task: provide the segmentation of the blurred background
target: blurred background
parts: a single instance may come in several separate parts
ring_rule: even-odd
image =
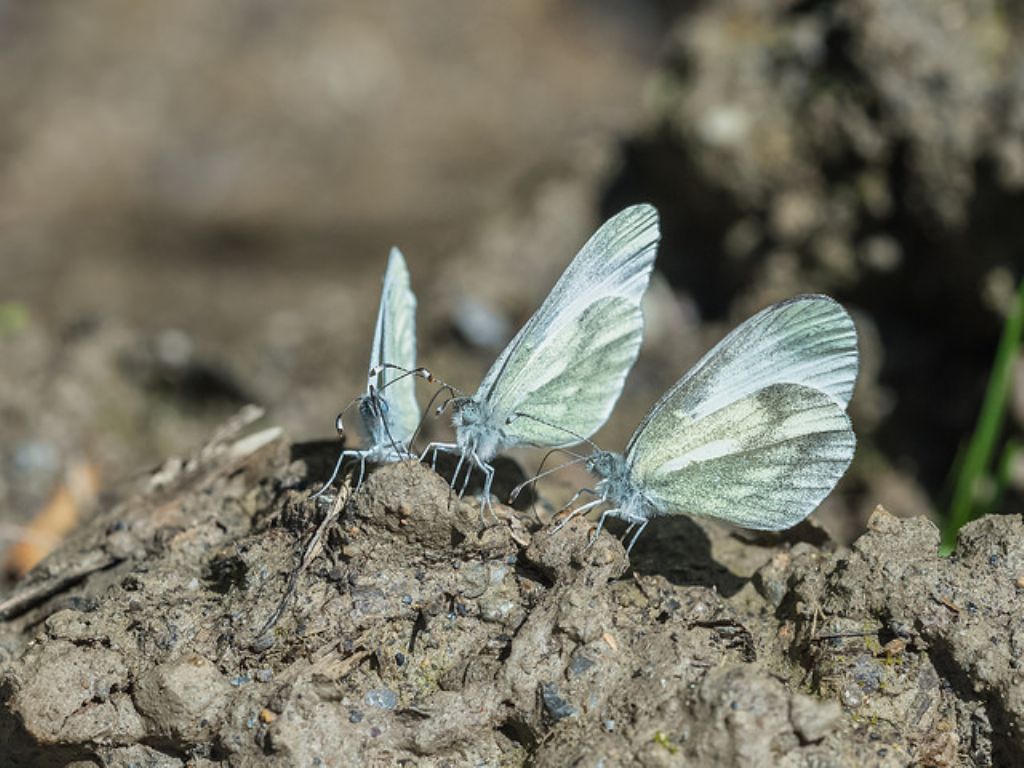
[[[335,413],[363,388],[382,271],[391,244],[406,252],[418,296],[420,362],[469,391],[599,222],[632,201],[650,201],[660,209],[664,236],[647,307],[645,349],[600,444],[619,450],[647,409],[713,342],[758,308],[800,292],[825,291],[846,304],[858,322],[864,363],[852,411],[861,444],[852,471],[816,517],[840,541],[854,537],[877,502],[899,515],[947,515],[1009,317],[1012,322],[1024,246],[1024,10],[1008,0],[876,0],[816,1],[528,0],[503,4],[455,0],[416,3],[108,0],[21,3],[0,0],[0,546],[58,536],[64,522],[26,529],[41,514],[65,521],[120,493],[125,483],[166,458],[192,449],[245,402],[256,401],[296,440],[332,437]],[[982,479],[995,512],[1019,512],[1021,471],[1010,441],[1024,415],[1020,351],[1011,344],[998,371],[997,424]]]

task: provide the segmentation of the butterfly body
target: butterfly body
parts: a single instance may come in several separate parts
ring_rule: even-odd
[[[453,404],[452,423],[456,431],[456,444],[460,452],[474,456],[482,462],[488,462],[506,447],[508,440],[502,427],[496,419],[489,404],[474,397],[456,398]]]
[[[358,409],[364,432],[370,438],[370,446],[361,452],[366,461],[372,463],[389,463],[410,458],[411,454],[406,443],[399,441],[396,435],[402,435],[401,426],[394,421],[388,401],[374,392],[359,396]]]

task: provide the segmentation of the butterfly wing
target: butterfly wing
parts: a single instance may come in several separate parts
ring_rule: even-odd
[[[777,383],[796,383],[822,391],[832,397],[845,409],[853,393],[859,359],[855,326],[849,315],[838,302],[824,295],[803,295],[775,304],[754,315],[735,329],[713,348],[671,388],[651,410],[636,430],[627,448],[628,453],[654,420],[678,420],[681,427],[746,396]]]
[[[486,375],[475,398],[485,403],[496,428],[503,429],[504,444],[566,445],[578,441],[570,435],[590,436],[607,420],[638,353],[644,324],[639,306],[653,267],[659,235],[657,210],[648,205],[637,205],[626,209],[607,221],[585,244],[553,288],[545,301],[509,344]],[[506,420],[520,413],[528,416]]]
[[[383,362],[411,371],[416,365],[416,348],[415,319],[416,299],[411,289],[409,275],[404,258],[398,248],[392,248],[387,264],[370,361],[370,368],[379,371],[368,383],[368,395],[372,386],[386,403],[391,433],[389,438],[401,443],[409,442],[417,427],[421,416],[415,392],[415,376],[402,376],[402,371],[391,368],[378,368]]]
[[[625,452],[633,479],[659,508],[719,517],[750,528],[777,529],[794,524],[810,513],[844,473],[852,457],[856,441],[845,411],[854,387],[858,366],[856,332],[851,318],[837,302],[823,295],[802,296],[768,307],[739,326],[708,353],[660,399],[634,433]]]
[[[700,418],[677,416],[673,402],[663,405],[627,454],[632,480],[657,509],[714,517],[751,529],[780,530],[791,527],[809,515],[838,482],[851,462],[856,440],[844,407],[830,394],[800,384],[779,383],[744,396]]]

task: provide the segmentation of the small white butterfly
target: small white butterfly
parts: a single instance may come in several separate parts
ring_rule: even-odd
[[[567,268],[537,312],[532,316],[491,366],[475,395],[452,398],[455,443],[431,443],[423,453],[440,450],[460,455],[452,482],[453,486],[464,462],[468,462],[466,481],[473,464],[484,472],[483,503],[488,503],[494,474],[490,461],[499,451],[521,445],[560,446],[575,443],[593,434],[608,419],[639,351],[643,326],[640,301],[647,287],[659,239],[658,214],[651,205],[635,205],[612,217],[591,237]]]
[[[398,248],[392,248],[388,259],[374,337],[366,392],[358,398],[358,410],[370,444],[365,450],[343,450],[328,481],[314,497],[319,495],[331,485],[345,460],[350,458],[359,459],[360,469],[356,487],[362,483],[366,463],[386,463],[412,458],[408,445],[419,424],[421,413],[415,392],[415,376],[421,372],[416,367],[415,296],[411,289],[409,274],[403,257]],[[339,434],[344,435],[343,414],[339,414],[335,422]]]
[[[634,432],[623,455],[599,450],[588,459],[588,469],[600,478],[593,493],[597,498],[576,508],[559,527],[576,515],[603,504],[611,505],[600,517],[598,532],[607,517],[617,517],[637,528],[627,553],[651,518],[680,512],[718,518],[750,529],[783,530],[806,518],[833,488],[851,463],[856,441],[846,409],[852,395],[858,368],[857,336],[852,319],[838,303],[826,296],[808,294],[772,306],[748,319],[711,350],[659,400]]]

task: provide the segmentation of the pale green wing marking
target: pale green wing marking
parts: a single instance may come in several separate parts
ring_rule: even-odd
[[[650,422],[641,439],[634,440],[630,461],[632,479],[655,506],[664,513],[678,512],[719,518],[747,528],[778,531],[796,524],[810,514],[844,474],[854,455],[855,439],[847,414],[835,397],[799,384],[775,384],[730,403],[699,419],[693,419],[684,412],[674,413],[674,402],[664,405],[657,419]]]
[[[590,436],[605,422],[622,388],[624,378],[636,357],[642,334],[642,317],[640,308],[621,298],[605,298],[590,305],[573,325],[564,327],[550,342],[537,350],[530,362],[536,371],[533,388],[519,407],[524,416],[516,419],[503,428],[506,438],[521,444],[563,446],[579,442],[573,435]]]

